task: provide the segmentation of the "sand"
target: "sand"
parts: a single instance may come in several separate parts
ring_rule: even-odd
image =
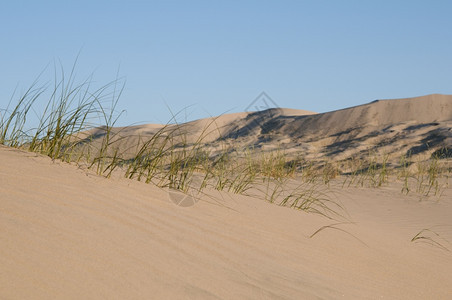
[[[148,184],[120,178],[106,179],[69,164],[53,161],[46,157],[0,146],[0,299],[381,299],[452,299],[452,194],[449,188],[440,199],[420,199],[415,194],[401,195],[399,186],[391,185],[376,189],[364,188],[332,188],[332,195],[347,209],[348,221],[309,237],[322,226],[339,223],[321,216],[274,205],[257,198],[214,191],[191,207],[178,207],[169,200],[167,191]],[[425,232],[450,251],[424,241],[410,241],[423,228],[432,228],[440,237]]]

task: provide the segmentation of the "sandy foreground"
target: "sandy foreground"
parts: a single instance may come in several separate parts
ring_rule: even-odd
[[[123,179],[108,179],[90,174],[72,165],[52,161],[46,157],[0,146],[0,299],[283,299],[452,299],[452,194],[449,188],[440,200],[428,199],[420,200],[415,194],[403,196],[398,185],[377,189],[337,188],[333,196],[345,206],[352,222],[323,230],[312,238],[308,237],[323,226],[343,222],[278,206],[255,198],[212,191],[214,198],[207,197],[191,207],[178,207],[171,202],[166,191],[140,182]],[[432,238],[449,251],[425,239],[410,242],[417,232],[429,228],[439,235],[426,231],[423,235]]]

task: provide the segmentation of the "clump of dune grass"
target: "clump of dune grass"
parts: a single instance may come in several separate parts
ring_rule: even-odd
[[[408,155],[403,155],[400,159],[397,175],[397,179],[402,182],[402,193],[407,194],[412,191],[415,192],[423,197],[435,196],[440,197],[444,191],[449,185],[449,178],[450,170],[447,166],[442,166],[439,155],[432,155],[428,160],[422,160],[418,159],[414,161],[409,153]]]
[[[296,166],[295,162],[288,160],[283,150],[277,149],[276,151],[256,153],[249,153],[248,158],[249,164],[259,173],[264,176],[269,177],[276,179],[291,177],[293,176],[296,170]]]
[[[110,108],[112,114],[104,120],[111,121],[117,100],[115,101],[115,92],[119,79],[98,88],[92,88],[92,76],[78,83],[75,78],[75,62],[68,76],[62,68],[59,70],[55,65],[55,77],[52,84],[38,86],[39,77],[20,97],[15,106],[11,101],[1,113],[0,124],[0,143],[8,146],[15,147],[46,155],[54,159],[60,159],[64,161],[71,161],[74,156],[74,150],[80,141],[75,137],[82,131],[92,128],[92,122],[100,117],[106,117],[105,99],[113,97],[113,104]],[[44,110],[38,114],[37,124],[31,128],[27,127],[31,112],[36,112],[33,107],[44,98]],[[112,124],[107,122],[107,129]]]
[[[417,185],[416,190],[419,194],[426,196],[432,195],[436,196],[440,196],[448,185],[448,180],[445,180],[440,165],[438,156],[434,156],[426,161],[418,161],[416,165],[416,170],[415,177],[417,181]],[[446,176],[447,179],[449,178]]]
[[[266,201],[282,206],[304,211],[310,213],[318,214],[331,219],[342,218],[345,211],[341,204],[333,199],[331,192],[328,187],[320,182],[311,182],[305,181],[302,177],[288,178],[281,178],[263,177],[261,181],[257,181],[254,186],[263,196]]]
[[[298,184],[295,188],[291,189],[283,195],[282,199],[278,205],[287,206],[295,209],[317,214],[333,219],[333,218],[342,217],[344,209],[340,203],[332,199],[331,194],[328,190],[324,188],[319,184],[316,184],[303,182]]]
[[[372,188],[380,187],[387,183],[388,183],[389,175],[388,163],[389,157],[388,155],[379,156],[372,152],[368,152],[367,157],[362,158],[352,157],[349,163],[350,173],[346,176],[342,186],[349,186],[374,187]]]

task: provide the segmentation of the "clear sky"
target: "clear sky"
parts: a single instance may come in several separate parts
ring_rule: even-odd
[[[0,2],[0,108],[5,107],[16,87],[21,91],[28,87],[46,66],[59,59],[68,71],[80,51],[77,72],[80,81],[94,71],[94,82],[105,83],[115,79],[117,72],[126,79],[126,86],[118,107],[127,111],[120,121],[124,125],[134,123],[164,123],[172,117],[169,108],[174,112],[187,108],[182,116],[188,120],[244,110],[264,90],[278,106],[323,112],[366,103],[376,99],[409,97],[435,93],[452,94],[452,1],[399,0],[383,1],[329,1],[325,0],[307,1],[233,1],[197,1],[114,1],[63,1],[36,1],[6,0]],[[44,72],[43,81],[51,79],[52,72]]]

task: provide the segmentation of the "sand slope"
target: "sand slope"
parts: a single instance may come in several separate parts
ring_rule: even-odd
[[[107,179],[86,173],[76,167],[33,154],[0,147],[0,299],[313,299],[451,299],[452,253],[426,243],[414,243],[409,240],[423,228],[432,228],[444,238],[440,242],[452,250],[452,212],[452,195],[449,189],[439,202],[430,200],[419,201],[415,196],[401,196],[399,188],[388,187],[380,189],[338,189],[335,195],[346,207],[354,224],[336,225],[349,233],[331,229],[322,231],[312,238],[308,237],[322,226],[337,222],[321,217],[273,205],[251,197],[212,192],[216,200],[207,197],[188,209],[171,204],[165,191],[139,182],[122,179]]]

